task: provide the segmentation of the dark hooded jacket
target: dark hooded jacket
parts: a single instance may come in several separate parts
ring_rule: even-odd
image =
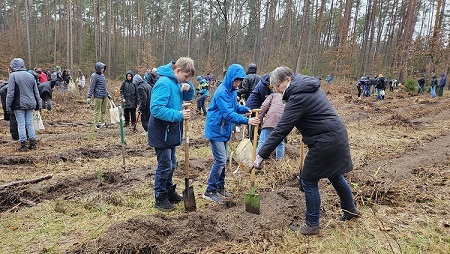
[[[285,91],[283,98],[286,102],[285,109],[279,123],[271,134],[269,138],[260,150],[258,154],[264,158],[268,158],[270,154],[278,145],[291,131],[295,127],[299,130],[303,137],[303,141],[308,147],[308,153],[306,154],[302,177],[306,179],[316,179],[325,178],[342,175],[352,170],[353,166],[351,158],[347,131],[345,126],[333,108],[326,95],[320,88],[320,80],[312,77],[297,74],[293,78],[291,83]]]
[[[125,99],[124,108],[136,108],[138,100],[137,95],[137,85],[133,82],[134,76],[133,78],[133,73],[130,69],[129,71],[127,71],[125,79],[122,84],[120,88],[120,93],[121,99]],[[126,78],[130,75],[131,75],[131,79],[129,80]]]
[[[150,112],[150,103],[152,87],[146,82],[144,81],[140,75],[136,74],[133,78],[133,82],[137,87],[138,103],[138,107],[139,111],[143,112],[146,111]]]
[[[234,80],[238,78],[245,78],[246,75],[242,66],[238,64],[233,64],[229,66],[223,81],[216,90],[210,103],[207,114],[205,129],[205,137],[210,140],[217,141],[223,141],[221,142],[229,141],[231,137],[234,124],[247,124],[249,119],[240,114],[247,113],[249,109],[237,103],[237,91],[233,87]]]
[[[270,79],[268,74],[266,74],[261,77],[261,79],[251,93],[247,101],[245,106],[251,109],[256,109],[260,108],[262,104],[265,100],[268,95],[272,92],[270,88]]]
[[[6,111],[10,112],[17,109],[24,110],[37,109],[41,109],[41,103],[36,81],[34,76],[26,71],[25,65],[23,59],[19,58],[16,58],[11,61],[10,67],[12,71],[9,77],[7,94],[6,101]]]
[[[106,65],[100,62],[96,62],[95,67],[96,72],[91,75],[90,80],[90,84],[89,91],[87,97],[90,98],[93,96],[95,98],[99,98],[103,99],[107,97],[108,97],[109,94],[106,85],[106,80],[104,74],[101,73],[101,69],[106,67]]]
[[[260,76],[256,74],[257,72],[257,68],[256,64],[250,64],[247,71],[247,77],[243,80],[242,85],[238,92],[238,95],[241,96],[243,95],[246,100],[249,98],[250,94],[253,90],[260,80],[261,78]]]

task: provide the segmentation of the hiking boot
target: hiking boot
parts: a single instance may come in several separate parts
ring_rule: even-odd
[[[169,195],[165,194],[161,196],[156,198],[155,207],[156,208],[161,211],[165,212],[169,212],[174,210],[173,204],[169,201],[168,196]]]
[[[36,149],[36,143],[37,145],[36,139],[30,139],[29,142],[28,149],[33,150],[31,149]]]
[[[182,196],[181,196],[175,191],[176,187],[176,183],[172,188],[169,188],[168,193],[168,200],[173,203],[178,203],[183,200]]]
[[[129,123],[127,122],[125,122],[124,127],[128,127],[129,125]]]
[[[216,193],[218,192],[213,191],[211,192],[206,192],[203,194],[203,198],[206,200],[216,202],[220,204],[223,204],[223,199]]]
[[[223,200],[227,200],[232,198],[232,194],[228,192],[226,192],[224,188],[219,188],[218,190],[217,188],[217,193],[221,199],[222,198]]]
[[[355,209],[351,211],[349,211],[343,210],[343,212],[339,218],[337,218],[341,221],[345,221],[350,220],[356,217],[358,217],[360,216],[360,212],[356,209]]]
[[[26,141],[21,141],[20,144],[21,145],[17,147],[17,150],[20,151],[28,151],[28,142]]]

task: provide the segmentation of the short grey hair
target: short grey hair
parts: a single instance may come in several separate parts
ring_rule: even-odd
[[[288,78],[292,78],[294,76],[294,72],[288,67],[284,66],[280,66],[273,70],[270,74],[270,84],[274,86],[279,86],[279,84],[283,82]]]

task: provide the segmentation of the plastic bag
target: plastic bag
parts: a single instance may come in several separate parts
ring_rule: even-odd
[[[120,118],[119,109],[120,111],[119,107],[116,106],[112,100],[110,100],[110,116],[111,124],[121,123],[120,122]]]
[[[43,123],[42,118],[39,111],[35,111],[33,115],[33,124],[36,132],[37,131],[43,130],[45,129]]]

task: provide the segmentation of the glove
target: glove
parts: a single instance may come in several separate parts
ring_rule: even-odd
[[[264,159],[265,158],[263,158],[259,155],[257,155],[255,160],[253,164],[253,167],[258,170],[262,169],[262,163]]]
[[[91,104],[92,100],[92,98],[87,98],[86,102],[87,100],[87,104]]]
[[[122,102],[125,103],[126,101],[125,97],[123,100],[122,98]]]
[[[108,97],[111,101],[113,99],[112,96],[111,97],[108,93]]]

